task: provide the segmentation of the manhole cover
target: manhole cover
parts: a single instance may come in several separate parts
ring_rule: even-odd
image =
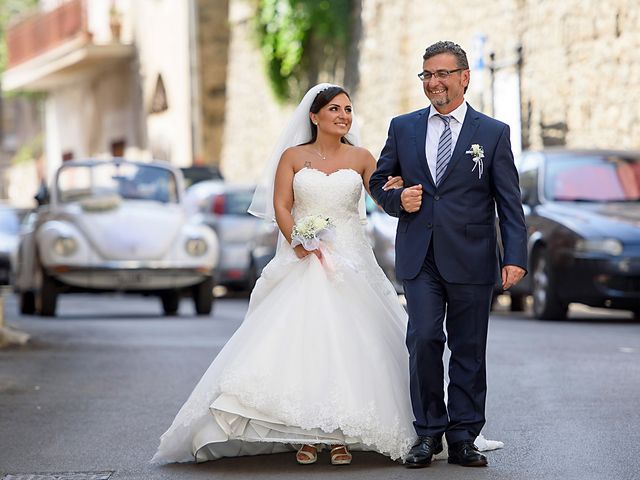
[[[3,480],[108,480],[114,472],[112,471],[108,471],[104,472],[73,472],[51,473],[36,473],[8,474],[3,477]]]

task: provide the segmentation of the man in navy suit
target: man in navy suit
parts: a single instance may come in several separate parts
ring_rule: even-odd
[[[495,218],[497,210],[504,253],[501,263],[501,284],[506,290],[525,276],[527,263],[526,230],[508,125],[475,111],[463,98],[471,78],[466,53],[459,45],[447,41],[435,43],[426,49],[420,79],[431,106],[393,119],[370,186],[372,195],[388,214],[399,217],[396,239],[396,276],[403,281],[409,317],[406,341],[410,357],[410,391],[418,440],[405,460],[408,467],[424,467],[431,463],[432,456],[442,451],[442,435],[446,435],[450,463],[466,466],[485,466],[488,462],[473,443],[485,423],[486,373],[485,357],[488,321],[493,289],[500,271],[496,237]],[[450,350],[448,400],[445,406],[443,357],[445,340]],[[387,177],[402,175],[405,188],[382,190]]]

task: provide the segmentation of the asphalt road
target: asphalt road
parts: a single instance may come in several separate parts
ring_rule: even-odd
[[[199,465],[154,466],[147,463],[157,447],[158,439],[208,365],[242,320],[247,304],[246,298],[218,299],[212,317],[194,317],[190,303],[184,300],[179,317],[162,317],[158,300],[115,296],[63,296],[57,319],[17,316],[14,296],[8,294],[5,301],[6,322],[32,335],[28,346],[0,349],[0,478],[27,479],[26,474],[62,472],[112,472],[110,479],[326,478],[375,479],[615,479],[638,479],[640,472],[640,325],[624,313],[575,309],[569,322],[543,322],[503,311],[492,315],[489,344],[489,389],[486,436],[504,441],[505,449],[489,453],[489,469],[467,469],[438,461],[428,469],[409,470],[376,453],[356,453],[351,467],[330,467],[327,453],[323,453],[315,466],[299,467],[291,454],[228,459]]]

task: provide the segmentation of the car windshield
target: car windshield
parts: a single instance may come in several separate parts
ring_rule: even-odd
[[[0,232],[11,234],[17,234],[19,231],[19,222],[18,218],[16,214],[13,210],[6,209],[2,208],[4,209],[0,209]]]
[[[224,210],[224,214],[237,215],[245,215],[249,213],[247,211],[251,203],[253,196],[253,190],[239,190],[225,193]]]
[[[157,166],[123,162],[107,162],[88,165],[71,165],[63,167],[59,172],[57,184],[59,201],[64,203],[81,201],[97,197],[104,197],[117,196],[124,199],[155,201],[166,203],[176,203],[178,200],[176,179],[171,171]]]
[[[546,164],[545,175],[545,195],[549,200],[564,201],[578,201],[595,202],[618,201],[640,201],[640,158],[614,155],[607,156],[595,154],[572,154],[564,155],[550,156]]]

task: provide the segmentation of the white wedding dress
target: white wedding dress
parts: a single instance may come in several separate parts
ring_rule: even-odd
[[[335,225],[335,235],[322,262],[314,254],[300,260],[286,243],[264,270],[252,293],[246,318],[210,366],[166,432],[152,461],[156,463],[214,460],[224,457],[284,452],[304,443],[347,444],[353,450],[374,450],[398,460],[405,456],[415,439],[408,381],[408,356],[405,344],[407,318],[394,289],[377,264],[359,217],[358,204],[362,189],[362,178],[355,170],[343,169],[328,175],[318,170],[305,167],[294,176],[294,219],[317,214],[330,217]]]

